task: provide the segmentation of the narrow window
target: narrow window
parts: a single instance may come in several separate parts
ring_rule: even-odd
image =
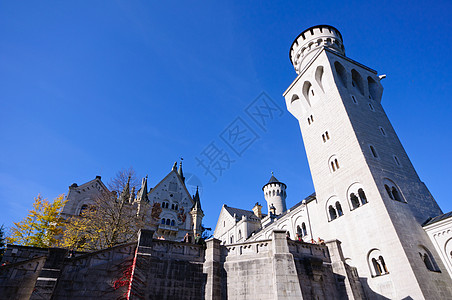
[[[323,143],[324,142],[326,142],[326,139],[325,134],[322,134]]]
[[[351,96],[353,103],[357,104],[357,101],[354,95]]]
[[[367,203],[367,199],[364,191],[362,190],[364,189],[359,189],[358,192],[359,197],[361,201],[361,202],[363,205]]]
[[[172,204],[171,209],[174,210],[175,206],[174,208],[174,204]]]
[[[374,259],[373,257],[372,262],[376,276],[380,276],[382,274],[382,270],[381,267],[375,258]]]
[[[297,234],[299,235],[302,235],[302,230],[298,224],[296,230],[297,230]]]
[[[162,223],[164,226],[165,222],[165,218],[164,217],[161,221],[161,225]]]
[[[334,171],[332,172],[336,171],[335,167],[334,162],[331,162],[332,171]]]
[[[400,166],[400,163],[397,157],[398,156],[393,155],[395,156],[393,156],[395,161],[398,166]]]
[[[353,209],[359,208],[360,204],[358,197],[353,193],[350,194],[350,199],[352,206]]]
[[[339,168],[338,160],[336,159],[334,160],[336,167],[336,169],[340,169]]]
[[[378,156],[373,146],[370,146],[370,149],[374,158],[378,158]]]
[[[242,230],[239,230],[238,235],[238,239],[240,240],[242,236],[241,231]]]
[[[331,221],[337,218],[337,215],[335,210],[331,204],[328,209],[330,217],[330,219]]]
[[[307,235],[307,232],[305,223],[303,221],[302,226],[302,235],[305,236]]]
[[[233,243],[233,239],[234,240],[232,235],[230,238],[230,243]]]
[[[397,189],[393,186],[391,190],[392,194],[394,198],[394,200],[398,201],[403,202],[403,201]]]
[[[331,139],[329,137],[328,131],[326,131],[325,134],[327,140]]]
[[[225,228],[225,220],[223,224],[224,226]]]
[[[386,134],[385,130],[381,127],[379,127],[380,131],[383,136],[386,136]]]
[[[313,115],[310,116],[311,122],[315,122],[314,121]]]
[[[385,189],[387,193],[390,198],[390,199],[394,200],[394,198],[392,194],[391,190],[389,186],[385,184]]]
[[[170,225],[170,221],[171,223],[170,219],[167,219],[166,221],[166,225]]]
[[[337,213],[339,217],[343,215],[342,207],[341,206],[339,202],[336,202],[335,206],[336,206]]]
[[[311,123],[311,121],[309,117],[307,120],[308,121],[308,125],[312,124]]]
[[[375,111],[375,110],[372,104],[370,103],[368,103],[369,107],[371,111]],[[370,96],[369,97],[371,100]]]
[[[379,256],[379,261],[382,267],[382,270],[385,272],[383,273],[388,273],[388,271],[384,260],[382,256]]]
[[[314,92],[312,88],[311,91],[312,96],[314,96]]]
[[[171,226],[175,226],[175,221],[173,220],[171,220]]]
[[[273,190],[273,196],[275,196],[275,190]]]
[[[175,210],[178,210],[178,204],[175,205]]]

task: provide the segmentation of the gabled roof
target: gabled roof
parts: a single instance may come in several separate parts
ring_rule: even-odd
[[[452,211],[429,219],[425,222],[424,222],[423,226],[431,225],[432,224],[448,218],[451,217],[452,217]]]
[[[253,211],[236,208],[231,207],[224,205],[225,210],[232,216],[236,215],[236,218],[240,219],[244,216],[245,216],[249,219],[258,220],[260,220],[254,213]],[[263,217],[265,216],[264,214]]]
[[[177,179],[181,184],[183,188],[183,189],[188,196],[188,198],[192,203],[192,205],[194,205],[194,201],[184,182],[181,178],[177,171],[173,168],[156,186],[149,191],[148,196],[149,198],[149,200],[152,193],[157,190],[157,186],[158,187],[166,181],[169,176],[173,173],[175,174]]]

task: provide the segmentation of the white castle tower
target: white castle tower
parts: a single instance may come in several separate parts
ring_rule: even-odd
[[[332,26],[321,25],[304,30],[294,41],[290,50],[290,59],[298,75],[284,94],[288,110],[298,119],[302,134],[316,193],[316,201],[308,204],[311,217],[313,236],[325,239],[337,239],[341,241],[345,257],[350,265],[357,267],[364,288],[371,299],[452,299],[452,282],[421,224],[429,218],[443,213],[424,184],[419,178],[380,103],[383,89],[377,72],[345,56],[341,33]]]
[[[263,189],[265,199],[267,203],[268,212],[270,213],[270,207],[273,205],[276,210],[276,215],[279,215],[283,213],[287,210],[286,205],[286,185],[283,183],[278,181],[272,171],[272,175],[268,183],[263,186],[262,191]]]

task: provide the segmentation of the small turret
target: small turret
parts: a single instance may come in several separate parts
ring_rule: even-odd
[[[286,211],[286,186],[283,182],[278,181],[272,171],[272,175],[270,179],[267,184],[263,186],[262,190],[264,191],[264,196],[266,200],[269,213],[272,205],[273,205],[276,211],[275,215],[280,215]]]
[[[201,206],[198,188],[198,186],[195,194],[193,198],[194,203],[192,209],[190,210],[190,214],[192,218],[193,232],[194,236],[196,237],[197,233],[201,234],[202,232],[202,220],[204,216],[204,214],[201,208]]]
[[[257,201],[256,203],[252,210],[253,210],[254,215],[260,219],[262,218],[262,207]]]

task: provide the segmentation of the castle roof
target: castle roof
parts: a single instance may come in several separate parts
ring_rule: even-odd
[[[253,211],[236,208],[230,207],[226,205],[224,205],[225,210],[232,216],[236,215],[236,218],[240,219],[244,216],[245,216],[249,219],[253,219],[260,220],[254,213]],[[263,214],[263,217],[267,216]]]
[[[442,220],[444,220],[450,217],[452,217],[452,211],[429,219],[425,222],[424,222],[423,226],[431,225],[432,224],[438,222]]]
[[[262,190],[269,184],[275,183],[284,185],[285,189],[287,187],[284,183],[280,182],[274,175],[272,171],[272,175],[267,183],[268,184],[265,184],[262,188]]]

